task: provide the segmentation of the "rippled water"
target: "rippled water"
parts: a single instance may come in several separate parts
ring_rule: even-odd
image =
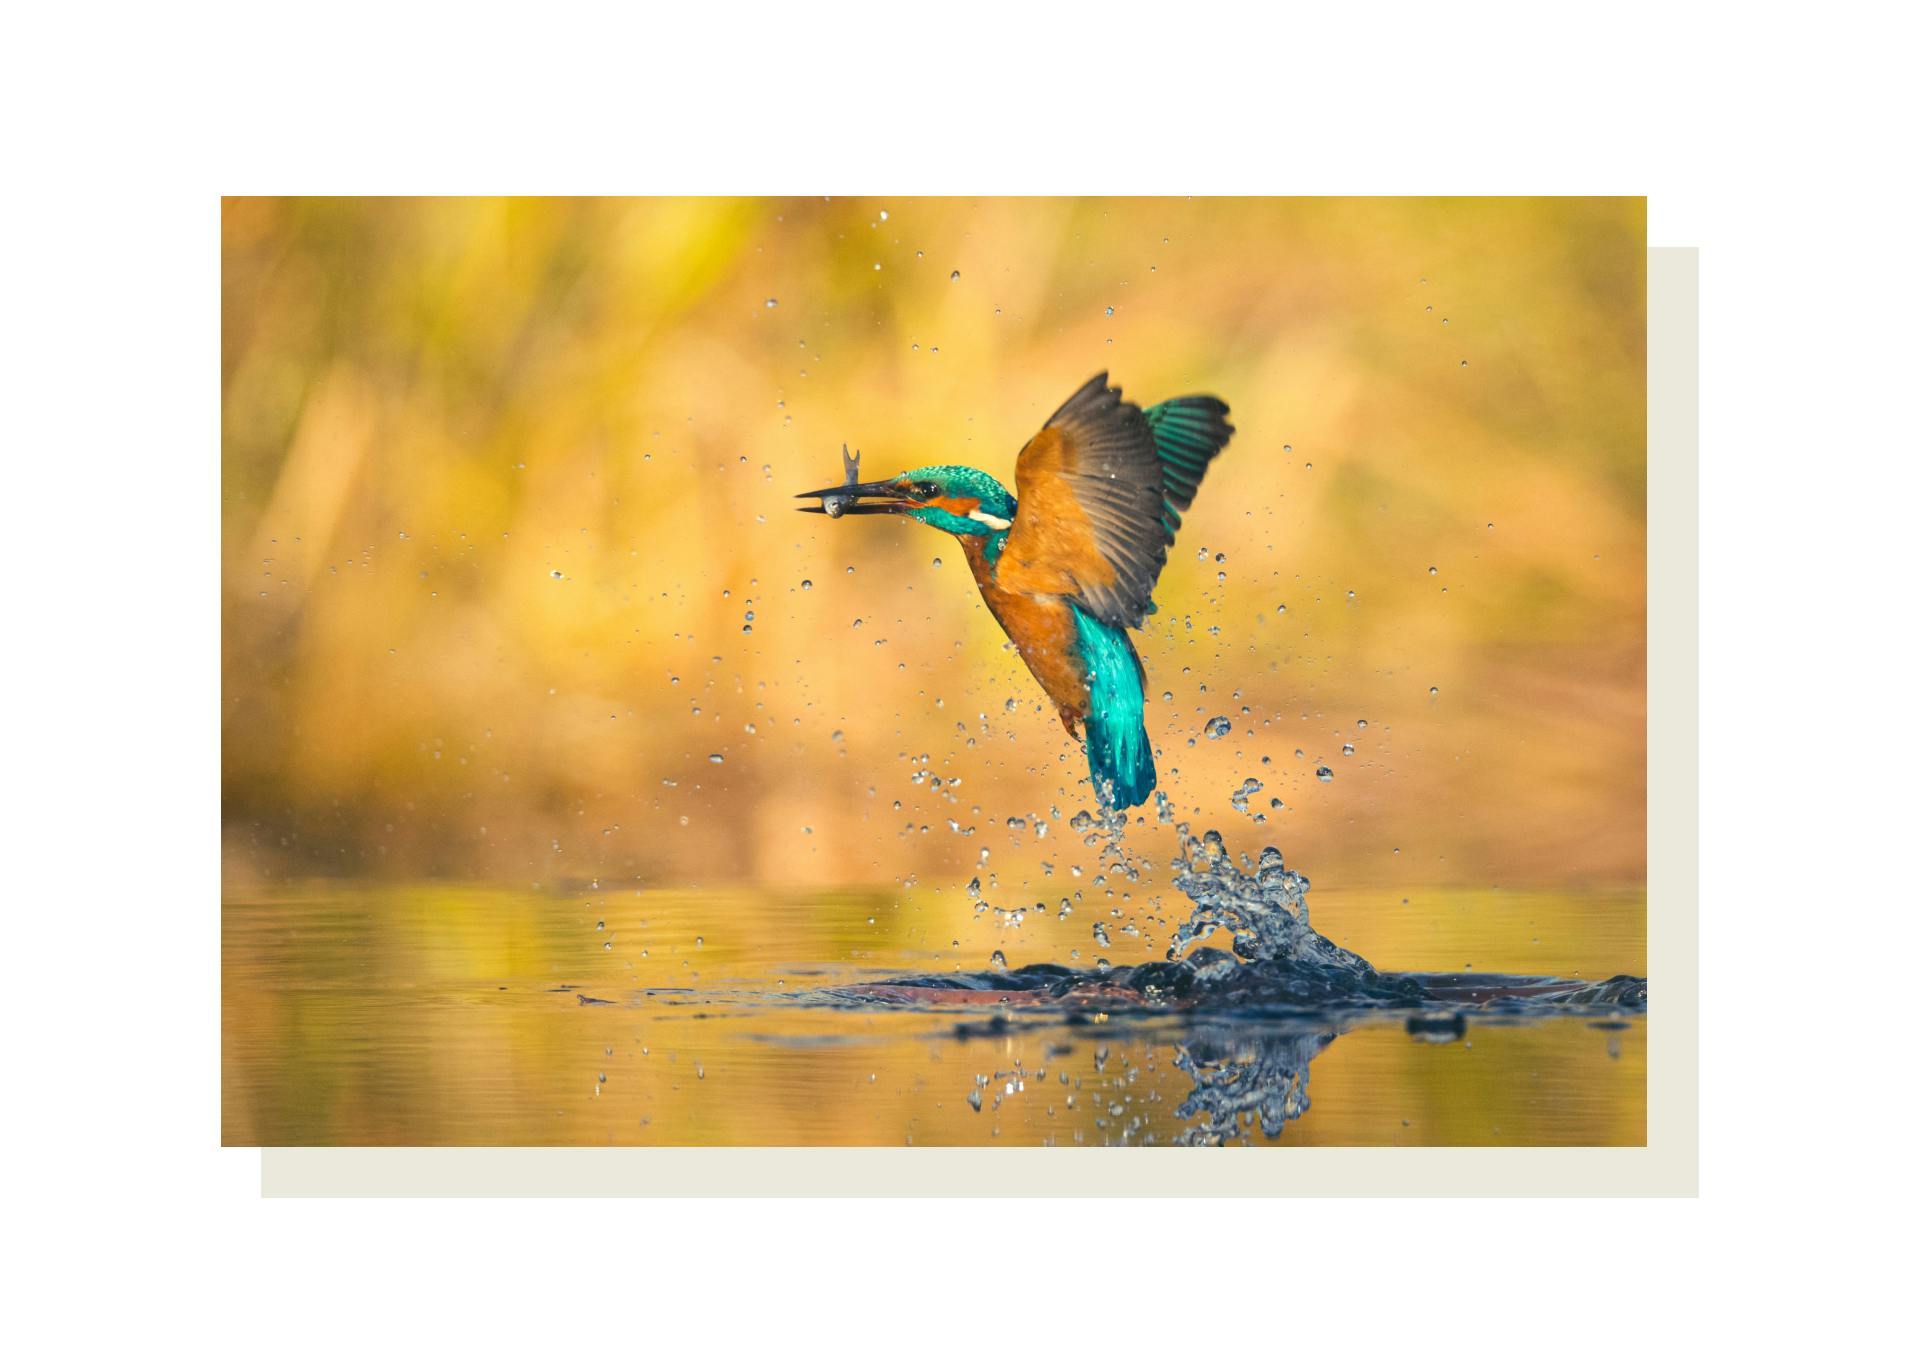
[[[1123,917],[1100,918],[1108,945],[1087,942],[1090,916],[1002,916],[962,886],[868,893],[645,889],[604,884],[518,889],[321,882],[231,886],[223,906],[223,1137],[231,1144],[1620,1144],[1645,1142],[1645,983],[1609,978],[1644,971],[1644,903],[1640,893],[1342,892],[1315,898],[1323,938],[1306,925],[1303,883],[1275,858],[1234,862],[1209,840],[1187,838],[1173,875],[1195,912],[1157,941]],[[1208,946],[1228,940],[1255,958]]]

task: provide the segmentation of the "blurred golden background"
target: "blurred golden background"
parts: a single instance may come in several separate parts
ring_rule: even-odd
[[[796,514],[792,494],[838,480],[842,441],[863,452],[867,478],[930,462],[970,462],[1010,483],[1016,451],[1078,383],[1103,368],[1140,404],[1195,391],[1223,396],[1239,431],[1189,512],[1139,646],[1149,674],[1149,731],[1178,812],[1249,850],[1270,839],[1315,880],[1399,886],[1637,886],[1645,874],[1645,221],[1643,200],[876,200],[228,200],[222,216],[224,858],[230,887],[303,874],[528,881],[600,878],[655,884],[880,885],[998,871],[999,886],[1053,889],[1019,816],[1057,831],[1086,805],[1085,762],[980,604],[954,542],[917,524]],[[1228,800],[1252,776],[1246,818]]]

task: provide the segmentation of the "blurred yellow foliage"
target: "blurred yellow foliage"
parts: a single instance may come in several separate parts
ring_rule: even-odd
[[[1009,815],[1056,824],[1089,804],[1084,763],[981,605],[953,542],[913,523],[798,515],[792,494],[839,480],[841,442],[862,450],[868,477],[926,463],[967,462],[1011,482],[1014,453],[1068,392],[1102,368],[1141,404],[1192,391],[1225,397],[1239,431],[1188,514],[1139,645],[1149,673],[1149,730],[1181,816],[1281,844],[1297,867],[1350,881],[1559,885],[1643,878],[1645,821],[1645,221],[1643,200],[342,200],[230,200],[223,211],[223,734],[229,879],[309,873],[835,884],[968,876],[1011,835]],[[1251,776],[1262,824],[1232,815],[1227,796]],[[1039,885],[1041,852],[1027,849],[1013,881]],[[1217,714],[1234,730],[1216,741],[1199,732]]]

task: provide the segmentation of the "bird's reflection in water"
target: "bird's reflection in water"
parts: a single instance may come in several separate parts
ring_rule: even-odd
[[[1221,1145],[1239,1138],[1256,1123],[1266,1138],[1277,1137],[1286,1124],[1302,1116],[1310,1105],[1308,1090],[1309,1063],[1338,1036],[1338,1028],[1316,1027],[1295,1031],[1262,1033],[1250,1036],[1202,1033],[1178,1046],[1173,1063],[1193,1079],[1193,1090],[1174,1111],[1175,1118],[1194,1121],[1177,1139],[1181,1145]]]
[[[1170,1054],[1173,1065],[1192,1082],[1172,1116],[1189,1126],[1169,1137],[1151,1127],[1151,1103],[1160,1100],[1159,1092],[1147,1092],[1144,1103],[1136,1098],[1133,1084],[1140,1065],[1109,1066],[1114,1043],[1098,1041],[1092,1050],[1092,1077],[1080,1077],[1057,1064],[1052,1078],[1068,1095],[1064,1107],[1072,1111],[1078,1092],[1087,1091],[1096,1114],[1092,1125],[1110,1141],[1191,1146],[1223,1145],[1249,1138],[1254,1126],[1269,1140],[1309,1109],[1309,1063],[1350,1027],[1347,1021],[1288,1021],[1283,1025],[1194,1024],[1167,1038],[1149,1040],[1148,1066],[1155,1052]],[[1047,1067],[1029,1068],[1016,1057],[1010,1065],[972,1074],[965,1101],[977,1113],[989,1105],[996,1111],[1016,1094],[1048,1083]],[[1000,1017],[980,1023],[958,1025],[953,1033],[963,1041],[1004,1037],[1018,1026]],[[1074,1044],[1062,1041],[1047,1048],[1050,1058],[1071,1057]]]

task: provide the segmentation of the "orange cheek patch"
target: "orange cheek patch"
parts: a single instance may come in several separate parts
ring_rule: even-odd
[[[939,508],[957,517],[965,518],[980,506],[980,500],[976,498],[938,498],[930,501],[927,506]]]

